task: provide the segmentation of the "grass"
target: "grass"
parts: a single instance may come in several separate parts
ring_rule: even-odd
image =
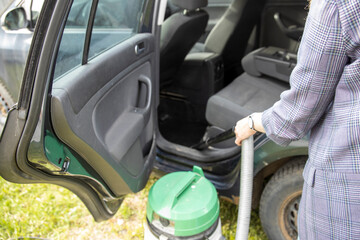
[[[150,179],[145,189],[137,194],[132,194],[127,196],[117,214],[111,219],[107,221],[99,223],[95,222],[83,204],[76,196],[66,189],[57,186],[44,184],[22,185],[10,183],[1,178],[0,179],[0,239],[23,239],[27,237],[34,237],[48,239],[113,239],[143,239],[143,224],[145,220],[145,210],[147,193],[151,186],[155,182],[154,178]],[[228,239],[235,239],[237,211],[237,206],[221,200],[221,215],[223,235]],[[249,239],[256,240],[263,240],[267,239],[261,228],[260,222],[256,211],[253,211],[249,236]]]

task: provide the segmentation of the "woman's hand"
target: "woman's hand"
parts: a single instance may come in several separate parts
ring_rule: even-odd
[[[250,128],[249,121],[251,121],[248,116],[238,121],[235,128],[235,133],[236,137],[235,144],[239,145],[240,146],[242,141],[248,138],[256,133],[257,131],[265,133],[265,129],[263,127],[261,119],[262,115],[262,113],[254,113],[250,116],[252,117],[253,125],[254,130]]]
[[[247,117],[245,117],[237,122],[235,129],[235,132],[234,130],[236,137],[235,144],[238,144],[236,145],[241,146],[241,142],[256,133],[256,131],[249,128],[248,122],[249,118]]]

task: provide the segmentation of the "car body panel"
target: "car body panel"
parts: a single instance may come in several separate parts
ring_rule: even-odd
[[[12,0],[3,0],[1,1],[0,2],[0,15],[2,15],[10,5],[12,2]]]
[[[260,142],[256,149],[254,153],[254,175],[256,175],[262,170],[273,163],[283,159],[290,159],[295,157],[306,156],[308,155],[308,137],[304,137],[303,139],[290,143],[289,146],[284,147],[276,144],[272,141],[264,137],[262,142]]]
[[[35,22],[44,0],[28,0],[26,1],[8,1],[6,8],[1,15],[0,37],[2,40],[0,43],[1,54],[0,55],[0,81],[7,89],[14,103],[18,98],[20,88],[24,70],[24,66],[26,62],[34,31]],[[6,21],[7,14],[8,14],[17,9],[18,8],[23,10],[26,16],[24,16],[28,26],[18,29],[7,29],[4,25]]]
[[[2,28],[0,28],[0,34],[1,38],[0,45],[1,52],[0,57],[0,62],[3,64],[0,64],[0,80],[7,88],[13,100],[17,100],[18,96],[24,69],[24,65],[26,61],[32,38],[34,32],[28,28],[16,30],[5,30]],[[17,46],[16,48],[13,46]]]

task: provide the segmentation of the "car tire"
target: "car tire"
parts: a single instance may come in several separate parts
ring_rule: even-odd
[[[7,114],[10,109],[14,104],[15,102],[5,86],[0,81],[0,137],[6,120]]]
[[[306,159],[297,159],[288,163],[282,167],[273,175],[263,191],[260,202],[260,219],[264,230],[270,240],[278,240],[282,239],[286,240],[297,239],[298,236],[297,231],[297,219],[300,200],[302,191],[303,181],[302,173],[305,165]]]

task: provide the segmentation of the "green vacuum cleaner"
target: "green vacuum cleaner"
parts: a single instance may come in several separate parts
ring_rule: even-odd
[[[144,236],[145,240],[169,239],[200,240],[206,239],[213,240],[224,240],[221,230],[221,223],[219,215],[219,202],[216,189],[210,181],[205,178],[203,171],[200,167],[194,166],[193,171],[185,172],[176,172],[166,175],[158,180],[149,191]],[[250,220],[253,176],[253,137],[242,142],[242,153],[240,195],[236,239],[247,240]],[[215,137],[210,141],[205,141],[194,147],[202,149],[212,143],[225,140],[234,136],[233,129]]]
[[[158,180],[149,191],[147,209],[147,223],[145,229],[145,240],[160,239],[172,239],[176,238],[187,239],[207,239],[216,240],[223,239],[221,232],[221,225],[219,215],[219,202],[216,190],[212,183],[204,177],[204,174],[201,168],[194,166],[193,172],[175,172],[167,175]]]

